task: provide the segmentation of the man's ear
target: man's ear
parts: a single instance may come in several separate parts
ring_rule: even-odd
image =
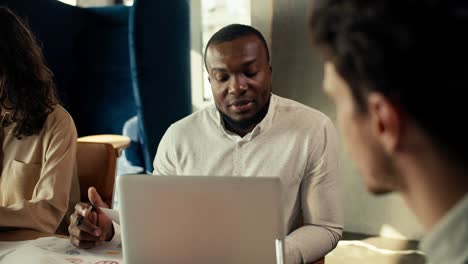
[[[372,92],[368,94],[367,101],[370,118],[372,132],[377,140],[381,143],[385,151],[389,154],[395,153],[401,141],[402,133],[403,116],[399,108],[386,97],[380,93],[376,92]]]

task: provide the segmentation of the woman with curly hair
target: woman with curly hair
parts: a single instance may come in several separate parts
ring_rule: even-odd
[[[69,208],[69,204],[74,204],[79,198],[76,170],[76,148],[77,132],[72,118],[59,104],[51,71],[45,64],[42,52],[30,30],[20,19],[7,8],[0,7],[0,150],[0,229],[5,230],[21,228],[34,229],[42,232],[53,233],[57,231]]]

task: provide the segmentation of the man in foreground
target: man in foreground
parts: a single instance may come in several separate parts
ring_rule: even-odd
[[[468,40],[466,33],[468,26],[468,8],[465,1],[402,1],[386,0],[372,1],[342,0],[330,1],[314,1],[310,25],[315,44],[322,50],[326,61],[324,87],[325,91],[336,104],[339,125],[348,144],[348,148],[369,190],[376,194],[398,191],[429,232],[422,242],[421,247],[430,263],[468,263],[468,177],[467,170],[468,146],[466,138],[468,132],[461,119],[466,111],[466,99],[468,79]]]

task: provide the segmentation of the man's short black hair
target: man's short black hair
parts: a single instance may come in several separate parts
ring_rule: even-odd
[[[378,91],[400,107],[411,119],[415,121],[447,156],[466,162],[468,155],[468,132],[464,114],[468,108],[467,99],[468,80],[468,1],[440,0],[315,0],[312,9],[310,26],[314,42],[323,52],[327,60],[334,64],[338,72],[349,85],[357,106],[362,111],[367,111],[366,98],[369,91]]]
[[[248,25],[236,24],[231,24],[222,28],[214,34],[209,40],[205,48],[204,56],[205,66],[207,69],[206,59],[206,55],[208,48],[212,45],[230,41],[246,36],[253,35],[259,38],[262,43],[265,49],[267,57],[267,62],[270,63],[270,56],[268,46],[266,41],[262,34],[258,30],[253,27]]]

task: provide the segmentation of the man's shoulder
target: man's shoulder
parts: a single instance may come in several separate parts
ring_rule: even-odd
[[[292,118],[296,123],[299,119],[304,125],[316,124],[322,124],[327,121],[330,120],[328,116],[318,110],[298,102],[291,99],[285,98],[275,95],[274,94],[276,102],[276,111],[280,118],[285,118],[287,119]]]

